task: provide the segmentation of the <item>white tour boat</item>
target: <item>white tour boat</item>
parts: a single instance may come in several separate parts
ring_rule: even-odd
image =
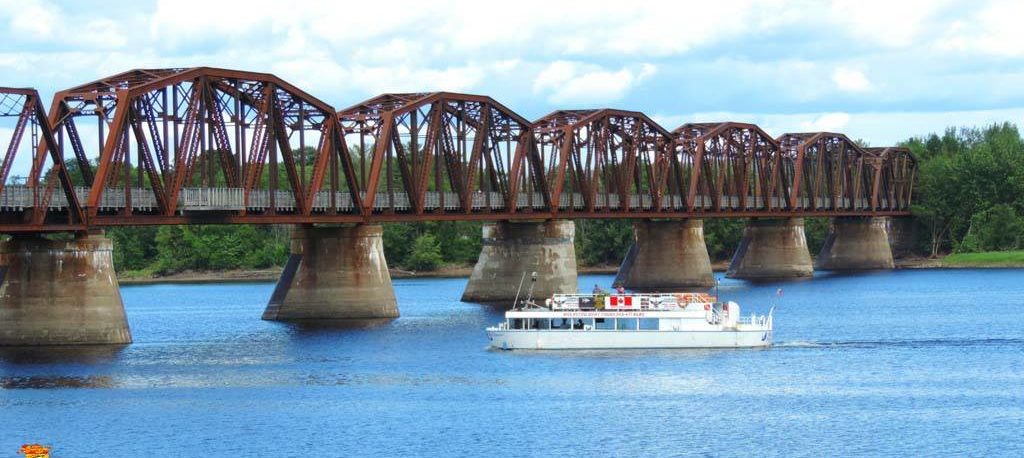
[[[505,313],[505,321],[486,329],[491,347],[501,349],[612,349],[667,348],[718,348],[765,347],[771,345],[773,328],[773,306],[767,315],[741,315],[740,305],[732,301],[720,302],[712,295],[696,293],[657,294],[612,294],[557,294],[539,305],[528,299]]]

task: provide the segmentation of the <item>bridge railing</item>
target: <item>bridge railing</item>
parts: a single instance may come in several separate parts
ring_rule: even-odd
[[[271,208],[271,192],[267,190],[253,190],[246,205],[243,188],[185,188],[178,196],[177,209],[181,211],[265,211]],[[871,210],[869,198],[862,198],[852,201],[847,198],[836,199],[835,209],[831,198],[798,198],[796,210],[812,211],[831,210]],[[0,210],[21,210],[35,207],[34,194],[32,187],[11,185],[4,187],[0,195]],[[373,207],[375,212],[407,212],[413,209],[407,193],[376,193]],[[458,211],[463,206],[460,197],[456,192],[426,192],[424,208],[430,211]],[[477,192],[470,198],[473,211],[504,211],[506,206],[504,195],[497,192]],[[737,210],[754,211],[767,209],[767,200],[762,197],[748,197],[744,209],[738,196],[725,196],[720,199],[719,205],[722,210]],[[134,211],[154,211],[158,209],[157,200],[152,190],[147,188],[131,188],[131,206]],[[127,196],[123,189],[107,189],[100,200],[99,209],[104,211],[124,209],[127,204]],[[559,211],[570,213],[586,211],[585,201],[581,193],[563,193],[559,202]],[[593,207],[597,211],[622,211],[622,200],[617,193],[601,193],[596,196]],[[542,193],[527,194],[517,195],[516,206],[518,210],[546,210]],[[277,211],[294,212],[296,208],[293,193],[279,190],[274,194],[273,205]],[[685,197],[677,194],[662,195],[660,211],[686,211]],[[352,196],[347,192],[335,192],[333,210],[344,213],[356,212]],[[629,208],[634,211],[655,211],[654,200],[648,195],[629,195]],[[314,196],[312,208],[314,213],[323,213],[332,210],[330,191],[320,191]],[[717,211],[711,196],[697,195],[693,207],[700,211]],[[68,208],[67,198],[58,190],[53,193],[48,206],[52,211]],[[91,189],[77,186],[75,191],[80,202],[87,202]],[[789,203],[785,199],[771,198],[771,208],[786,209]],[[878,199],[879,208],[888,209],[889,199]],[[367,194],[361,191],[360,196],[364,200]]]

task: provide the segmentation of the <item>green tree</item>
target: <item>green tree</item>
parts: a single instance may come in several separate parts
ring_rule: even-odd
[[[155,238],[158,231],[156,227],[148,226],[146,227],[117,227],[106,229],[106,235],[113,241],[113,256],[115,269],[119,271],[130,270],[139,270],[150,266],[158,253]]]
[[[631,222],[627,220],[576,220],[575,240],[577,255],[584,265],[614,265],[620,263],[634,241],[633,231]]]
[[[1010,204],[998,204],[971,217],[969,228],[957,252],[998,251],[1015,250],[1021,248],[1021,241],[1024,236],[1024,220]]]
[[[1024,145],[1017,127],[1007,122],[983,128],[947,129],[942,138],[934,134],[928,137],[912,139],[905,143],[915,154],[920,163],[912,212],[927,230],[929,254],[934,256],[964,245],[964,239],[973,227],[973,216],[1001,204],[1009,205],[1018,210],[1024,208]]]
[[[194,264],[196,256],[191,245],[186,238],[185,233],[188,226],[161,226],[156,233],[155,239],[158,254],[153,267],[157,273],[164,274],[179,272],[189,268]]]
[[[382,239],[385,256],[388,263],[396,267],[401,266],[412,251],[414,242],[416,238],[416,234],[412,225],[404,223],[384,224],[383,229]]]
[[[443,262],[440,245],[435,236],[431,234],[423,234],[416,238],[411,252],[405,261],[405,265],[411,269],[425,271],[429,271],[436,270]]]
[[[726,260],[731,258],[738,247],[743,235],[747,220],[736,218],[708,218],[704,220],[704,226],[705,242],[708,249],[709,255],[712,261]]]
[[[805,235],[807,242],[809,252],[813,255],[819,253],[828,235],[831,219],[832,218],[811,217],[805,219]]]

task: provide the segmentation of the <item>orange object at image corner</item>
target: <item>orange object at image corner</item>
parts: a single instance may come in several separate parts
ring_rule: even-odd
[[[50,447],[38,444],[26,444],[21,446],[19,453],[27,458],[49,458]]]

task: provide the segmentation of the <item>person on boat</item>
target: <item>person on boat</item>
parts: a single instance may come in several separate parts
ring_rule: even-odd
[[[619,284],[615,286],[617,294],[625,294],[626,292],[625,288],[620,284]]]
[[[595,284],[593,289],[592,292],[594,294],[602,294],[606,292],[597,284]]]

